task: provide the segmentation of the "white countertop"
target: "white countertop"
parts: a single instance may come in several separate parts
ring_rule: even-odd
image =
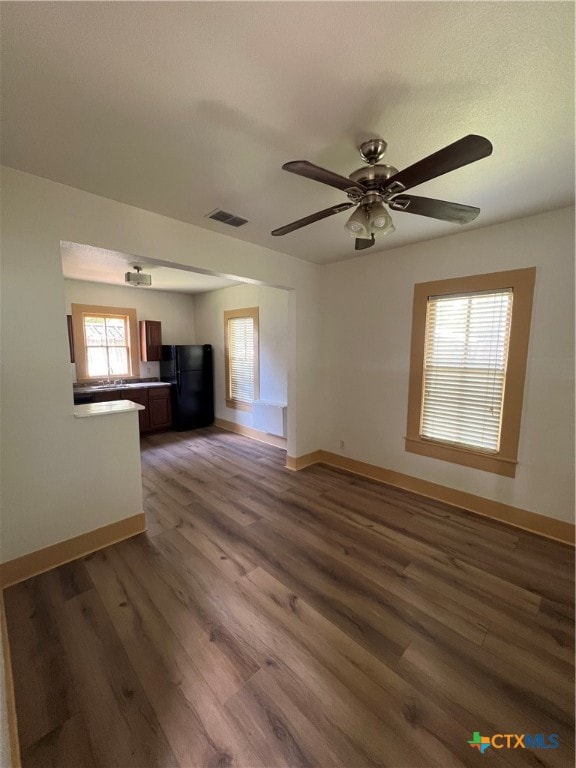
[[[78,418],[85,418],[98,416],[111,415],[121,413],[144,410],[144,406],[133,402],[129,400],[119,400],[99,403],[90,403],[78,405],[74,407],[74,416]]]

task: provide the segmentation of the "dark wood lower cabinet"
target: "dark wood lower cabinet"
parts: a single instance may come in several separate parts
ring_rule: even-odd
[[[144,410],[138,412],[140,434],[144,434],[150,431],[150,426],[148,408],[148,389],[143,387],[143,388],[124,390],[120,390],[120,399],[129,400],[138,404],[144,406]]]
[[[93,396],[96,403],[106,402],[113,401],[121,399],[120,396],[120,390],[116,391],[95,392]]]
[[[160,387],[150,388],[148,392],[149,431],[154,432],[169,429],[171,425],[171,414],[170,387]]]
[[[170,385],[159,387],[147,387],[100,391],[82,397],[82,403],[93,402],[98,403],[119,400],[129,400],[143,406],[144,410],[138,411],[140,434],[164,431],[171,428],[171,414]]]

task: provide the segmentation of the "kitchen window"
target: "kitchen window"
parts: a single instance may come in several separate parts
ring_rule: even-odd
[[[78,305],[72,303],[72,321],[74,336],[74,346],[78,380],[87,380],[117,378],[129,378],[138,375],[139,369],[136,310],[129,308]]]
[[[511,477],[515,476],[535,274],[535,268],[424,283],[415,286],[414,297],[411,362],[406,450]]]
[[[226,387],[226,403],[227,407],[248,411],[252,410],[252,402],[259,397],[259,344],[258,337],[259,311],[257,307],[252,308],[224,311],[225,335],[225,365]]]

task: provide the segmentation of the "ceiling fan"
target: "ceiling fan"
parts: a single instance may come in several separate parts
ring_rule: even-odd
[[[435,199],[403,194],[406,190],[490,155],[493,148],[491,142],[484,137],[472,134],[464,137],[401,171],[389,165],[379,163],[385,153],[387,145],[382,139],[371,139],[359,145],[359,153],[369,167],[362,167],[345,177],[306,161],[293,161],[283,164],[283,169],[339,189],[347,194],[349,201],[322,210],[272,231],[272,235],[281,236],[340,212],[356,207],[344,227],[355,240],[355,250],[361,250],[373,246],[376,237],[393,232],[394,226],[385,205],[392,209],[455,223],[464,224],[473,221],[480,212],[480,208]]]

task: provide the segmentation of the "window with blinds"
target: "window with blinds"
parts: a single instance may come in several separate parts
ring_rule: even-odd
[[[415,284],[413,308],[407,422],[405,445],[407,451],[424,456],[515,478],[518,454],[536,267],[445,279]]]
[[[422,408],[420,430],[421,437],[489,452],[497,453],[499,449],[513,302],[513,291],[509,288],[500,291],[429,297],[427,305],[424,356]]]
[[[228,407],[250,410],[253,402],[258,396],[258,308],[225,311],[226,359],[226,371],[227,389],[226,398]]]

